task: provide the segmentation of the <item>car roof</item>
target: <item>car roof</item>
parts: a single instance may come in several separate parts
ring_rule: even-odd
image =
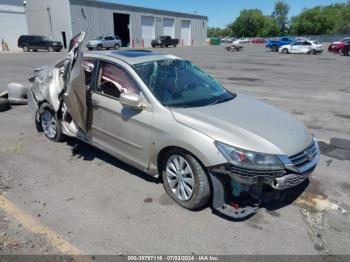
[[[163,54],[158,52],[146,50],[138,50],[132,49],[134,50],[129,50],[107,51],[90,51],[84,52],[85,57],[86,56],[92,56],[96,58],[108,57],[115,58],[119,59],[131,65],[148,62],[161,60],[172,59],[179,59],[178,57],[171,55]]]

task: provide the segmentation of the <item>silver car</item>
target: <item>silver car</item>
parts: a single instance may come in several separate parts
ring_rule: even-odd
[[[111,49],[118,49],[122,46],[122,42],[120,38],[117,36],[99,36],[94,39],[87,42],[86,46],[90,51],[94,50]]]
[[[166,192],[180,205],[191,210],[201,208],[210,202],[213,209],[226,216],[236,219],[240,219],[253,215],[265,198],[273,192],[277,195],[287,189],[293,188],[305,181],[315,168],[319,158],[319,149],[316,139],[305,128],[302,124],[276,108],[241,94],[232,93],[199,68],[190,62],[177,57],[144,50],[130,50],[81,53],[80,48],[84,33],[76,37],[75,44],[68,56],[55,64],[36,70],[34,82],[28,93],[29,104],[36,123],[51,141],[61,141],[64,135],[77,138],[104,151],[152,176],[160,177],[163,181]]]

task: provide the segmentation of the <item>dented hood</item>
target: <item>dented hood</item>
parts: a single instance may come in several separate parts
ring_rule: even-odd
[[[240,94],[233,100],[215,105],[195,108],[172,108],[171,110],[175,119],[179,122],[199,131],[211,137],[215,140],[241,148],[253,151],[274,154],[282,154],[290,156],[300,152],[306,148],[312,142],[312,136],[301,123],[295,120],[286,113],[274,107]]]

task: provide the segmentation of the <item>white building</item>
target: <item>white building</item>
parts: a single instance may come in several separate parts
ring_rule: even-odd
[[[169,35],[180,40],[180,45],[186,46],[195,45],[205,45],[207,36],[207,26],[208,18],[205,16],[168,11],[92,0],[27,0],[26,12],[29,34],[43,35],[49,37],[53,40],[62,41],[65,46],[69,40],[73,36],[81,31],[87,32],[87,39],[91,39],[97,36],[104,35],[117,35],[122,38],[123,42],[128,43],[132,47],[145,47],[150,46],[151,40],[161,35]]]
[[[0,0],[0,51],[3,51],[1,43],[3,39],[5,43],[6,43],[10,51],[18,49],[17,45],[17,41],[20,35],[28,33],[25,13],[24,2],[23,0]]]

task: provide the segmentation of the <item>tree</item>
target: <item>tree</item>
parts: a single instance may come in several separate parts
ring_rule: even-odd
[[[261,37],[265,37],[278,36],[280,35],[280,30],[278,26],[274,17],[272,16],[265,16],[264,26],[260,34]]]
[[[298,35],[310,35],[333,34],[344,34],[350,32],[350,9],[349,5],[345,4],[332,4],[334,5],[322,6],[317,6],[309,9],[305,9],[297,16],[292,18],[291,27],[291,33]]]
[[[275,19],[279,29],[279,31],[282,35],[283,34],[287,33],[288,17],[288,14],[290,9],[289,5],[282,1],[279,1],[275,3],[275,7],[273,12],[272,15]]]
[[[338,13],[338,19],[336,20],[335,27],[335,32],[336,32],[340,34],[350,34],[350,0],[349,1],[348,5],[341,9]]]
[[[230,25],[231,32],[236,36],[239,37],[253,37],[257,36],[261,34],[263,30],[265,22],[265,18],[261,10],[257,9],[245,9],[240,12],[240,13],[239,17],[235,20],[235,22]]]

